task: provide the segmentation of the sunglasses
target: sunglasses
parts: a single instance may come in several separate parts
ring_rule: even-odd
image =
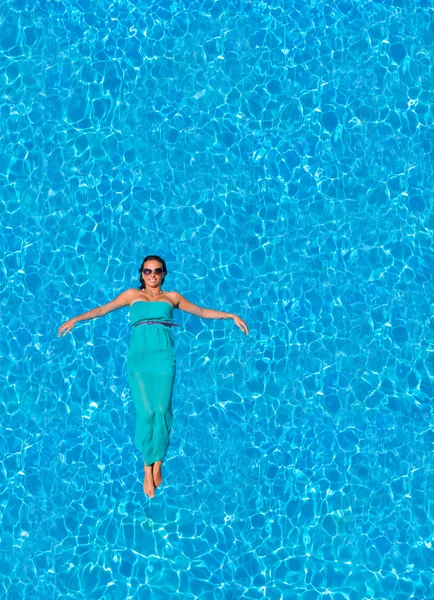
[[[153,271],[155,275],[160,275],[163,273],[163,269],[161,268],[157,268],[153,270],[144,268],[142,271],[144,275],[148,276],[152,274]]]

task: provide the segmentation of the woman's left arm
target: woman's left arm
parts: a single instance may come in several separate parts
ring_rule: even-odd
[[[177,308],[182,311],[207,319],[233,319],[235,324],[248,336],[248,328],[244,320],[235,314],[211,309],[202,308],[190,302],[180,293],[176,292],[176,296]]]

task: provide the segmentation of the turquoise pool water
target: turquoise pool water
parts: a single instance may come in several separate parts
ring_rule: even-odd
[[[290,1],[110,2],[13,0],[0,8],[0,137],[2,338],[0,599],[275,600],[434,599],[434,414],[433,87],[434,14],[429,1],[341,2]],[[134,412],[127,381],[126,357],[130,333],[127,308],[76,326],[65,338],[57,339],[57,328],[68,318],[110,301],[126,288],[138,286],[138,268],[147,253],[163,255],[169,268],[166,289],[179,291],[197,305],[238,313],[250,326],[249,338],[229,321],[202,320],[175,310],[177,365],[171,446],[163,467],[164,483],[152,501],[142,493],[142,459],[134,446]]]

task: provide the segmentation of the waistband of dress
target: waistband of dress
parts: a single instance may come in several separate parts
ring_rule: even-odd
[[[133,327],[144,324],[159,324],[171,327],[175,326],[179,326],[178,324],[172,323],[165,321],[145,320],[147,321],[140,321],[133,324]]]

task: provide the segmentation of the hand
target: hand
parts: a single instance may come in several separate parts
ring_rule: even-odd
[[[235,324],[247,335],[248,335],[248,329],[247,325],[241,318],[236,315],[234,315],[233,319]]]
[[[59,327],[58,332],[58,337],[59,337],[71,331],[74,326],[76,322],[74,318],[72,318],[67,321]]]

